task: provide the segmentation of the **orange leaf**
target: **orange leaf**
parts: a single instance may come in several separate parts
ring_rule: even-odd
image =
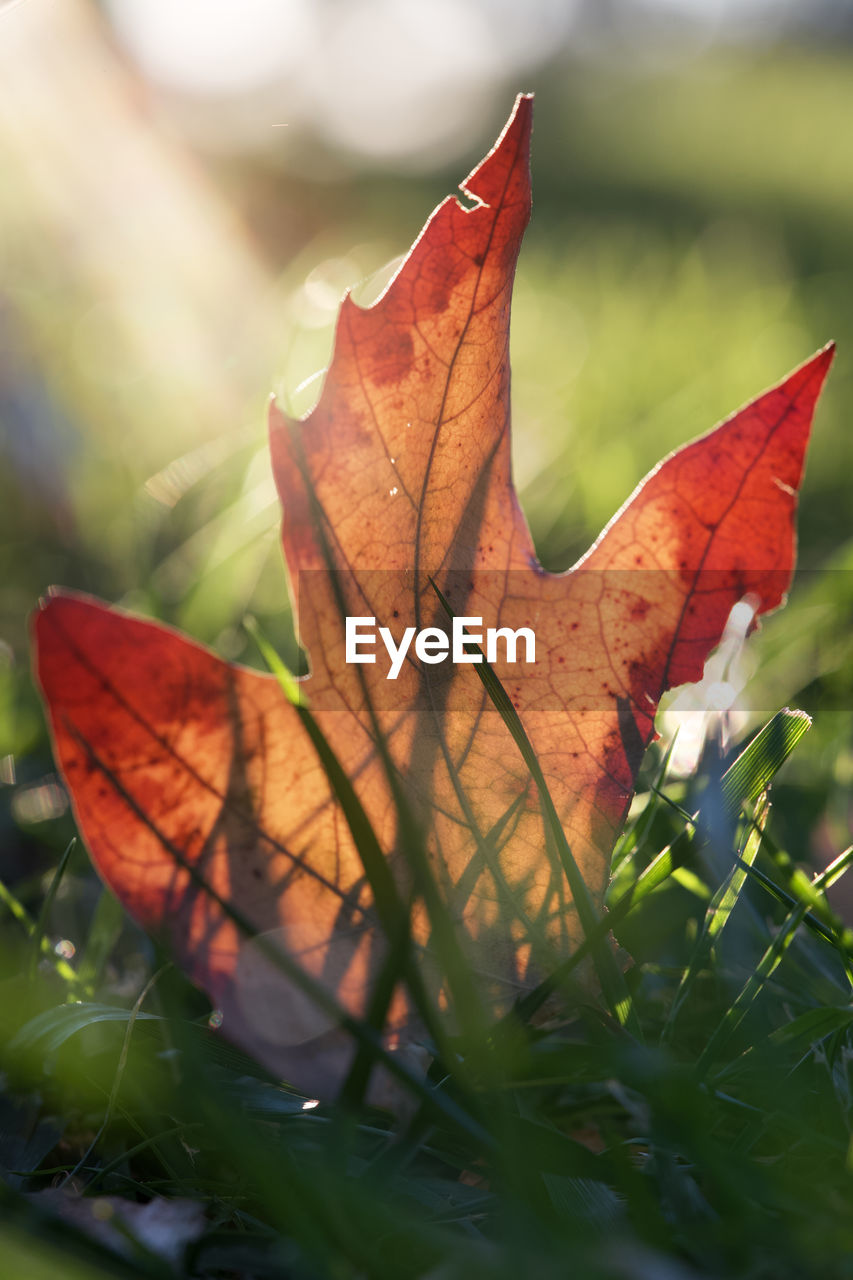
[[[395,799],[377,743],[384,740],[396,778],[426,831],[429,862],[479,989],[497,1009],[542,977],[582,936],[564,869],[548,852],[539,797],[505,722],[491,704],[472,662],[441,661],[441,635],[399,657],[396,679],[378,627],[386,628],[395,652],[408,632],[451,630],[431,579],[473,631],[526,628],[536,640],[532,663],[521,633],[515,660],[500,636],[492,664],[519,713],[592,900],[602,903],[611,853],[664,689],[699,677],[735,602],[749,594],[760,613],[780,605],[793,568],[795,502],[813,410],[833,353],[829,347],[713,431],[672,455],[651,473],[571,572],[552,576],[539,567],[510,476],[508,336],[511,284],[530,201],[528,158],[532,100],[522,96],[496,147],[463,185],[473,208],[449,198],[438,207],[383,297],[366,311],[344,299],[323,397],[309,418],[295,424],[270,407],[272,461],[284,509],[284,546],[312,673],[305,686],[317,724],[342,765],[379,839],[403,898],[414,884]],[[55,749],[84,839],[103,877],[142,924],[165,935],[177,959],[224,1013],[224,1030],[279,1074],[315,1093],[331,1090],[347,1068],[352,1046],[333,1018],[277,969],[221,905],[230,902],[258,933],[272,938],[351,1015],[362,1015],[385,951],[378,911],[346,819],[302,719],[272,678],[229,664],[168,628],[128,616],[77,594],[50,596],[36,618],[39,678],[50,713]],[[412,932],[417,947],[430,950],[431,923],[419,891],[413,891]],[[361,651],[375,662],[346,662],[346,618],[363,618]],[[404,1034],[413,1012],[401,983],[386,1028]]]

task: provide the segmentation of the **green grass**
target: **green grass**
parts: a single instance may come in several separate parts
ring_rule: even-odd
[[[602,940],[609,925],[635,959],[624,972],[630,1016],[614,1017],[600,997],[571,987],[570,963],[547,984],[551,1002],[547,1023],[536,1025],[536,994],[497,1024],[443,1041],[426,1080],[410,1079],[398,1116],[363,1109],[354,1097],[305,1109],[303,1099],[274,1081],[211,1029],[209,1007],[131,927],[118,925],[111,898],[95,899],[79,851],[70,851],[49,912],[34,920],[40,885],[4,895],[14,923],[5,931],[3,1024],[5,1088],[0,1101],[3,1242],[21,1275],[48,1273],[60,1251],[70,1275],[384,1277],[555,1275],[640,1278],[669,1262],[675,1275],[842,1276],[853,1274],[850,1060],[853,936],[837,918],[824,893],[852,861],[849,851],[825,874],[810,878],[774,841],[767,789],[809,725],[806,716],[780,712],[724,772],[710,762],[688,781],[666,779],[666,758],[650,759],[633,820],[619,844],[607,916],[592,932]],[[121,1202],[141,1203],[171,1199],[191,1238],[170,1260],[134,1219],[117,1229]],[[87,948],[71,962],[55,953],[55,912],[76,911]],[[61,1184],[82,1192],[73,1222],[62,1219],[41,1191]],[[113,1232],[98,1243],[89,1237],[94,1219]],[[360,1037],[369,1059],[376,1039],[367,1025]]]

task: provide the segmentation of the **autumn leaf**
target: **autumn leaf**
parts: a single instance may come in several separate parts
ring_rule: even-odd
[[[535,752],[544,784],[593,904],[602,904],[610,859],[663,691],[699,677],[734,604],[748,595],[759,614],[780,605],[793,569],[796,496],[813,410],[833,353],[829,347],[711,432],[670,456],[649,475],[574,569],[554,576],[540,568],[511,481],[508,343],[512,279],[530,204],[528,157],[532,102],[521,96],[501,139],[463,185],[469,206],[449,197],[438,207],[384,295],[367,310],[345,298],[321,400],[305,421],[289,422],[274,403],[269,411],[272,463],[284,510],[283,544],[311,674],[304,685],[311,713],[289,701],[275,678],[229,664],[170,628],[124,614],[76,593],[51,593],[35,619],[38,669],[59,762],[83,837],[102,876],[141,924],[164,937],[180,964],[223,1013],[223,1030],[280,1075],[314,1094],[333,1090],[349,1068],[353,1049],[335,1014],[363,1017],[388,951],[388,903],[405,904],[417,965],[398,977],[385,1024],[388,1041],[419,1035],[416,979],[451,1005],[430,886],[440,899],[479,998],[499,1011],[567,956],[583,935],[583,924],[543,813],[543,796],[482,680],[474,645],[455,663],[440,639],[464,620],[475,635],[496,631],[491,663]],[[355,811],[384,856],[385,881],[354,840]],[[247,928],[280,949],[309,983],[288,976]],[[310,994],[311,981],[335,998],[321,1008]],[[416,862],[421,832],[426,869]]]

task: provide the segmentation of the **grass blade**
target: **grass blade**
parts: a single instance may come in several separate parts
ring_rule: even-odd
[[[696,1065],[696,1074],[700,1079],[705,1077],[718,1059],[722,1050],[740,1025],[751,1007],[781,962],[794,939],[806,913],[806,904],[798,904],[789,914],[737,996],[725,1013],[709,1039]]]
[[[607,929],[599,937],[598,930],[601,921],[573,855],[538,760],[519,716],[504,688],[482,651],[475,647],[481,658],[474,669],[514,740],[538,790],[546,829],[555,847],[568,882],[576,908],[609,1009],[622,1025],[638,1038],[642,1038],[642,1030],[636,1017],[625,981],[607,941]],[[449,617],[453,617],[452,609],[436,583],[430,578],[431,586]]]
[[[76,837],[72,837],[62,854],[43,902],[30,942],[30,951],[27,968],[28,977],[32,978],[46,943],[49,948],[49,942],[46,936],[47,924],[56,895],[65,872],[72,852],[76,844]]]
[[[760,730],[723,775],[720,783],[725,815],[730,821],[736,819],[743,804],[757,799],[766,790],[784,763],[811,726],[811,719],[805,712],[783,708]]]
[[[683,974],[669,1010],[662,1033],[663,1041],[670,1038],[679,1012],[691,991],[708,953],[727,926],[747,880],[748,870],[754,862],[760,846],[769,810],[769,803],[766,799],[759,801],[759,809],[740,858],[735,862],[724,881],[713,895],[705,915],[702,927],[689,962]]]

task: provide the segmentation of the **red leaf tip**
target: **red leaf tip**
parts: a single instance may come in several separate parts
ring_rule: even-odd
[[[460,190],[466,195],[488,206],[499,202],[505,195],[508,180],[512,171],[521,171],[525,176],[526,199],[530,199],[529,157],[532,126],[533,94],[519,94],[506,125],[488,155],[474,168],[460,185]]]
[[[834,359],[836,350],[835,342],[831,341],[788,375],[780,385],[790,397],[804,397],[803,404],[809,412],[813,409]]]
[[[836,351],[836,341],[830,340],[823,347],[819,349],[811,359],[807,361],[807,365],[811,365],[815,370],[820,370],[825,373],[831,365],[835,357]]]

